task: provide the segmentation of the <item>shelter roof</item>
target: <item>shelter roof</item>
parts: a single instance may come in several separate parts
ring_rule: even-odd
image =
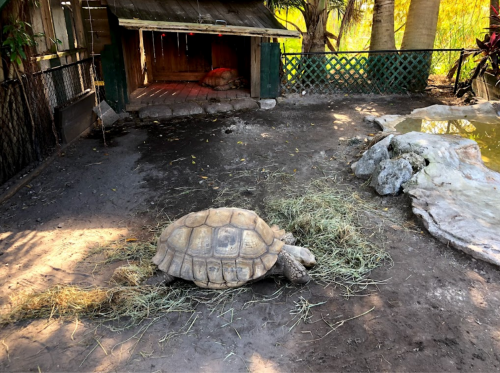
[[[176,32],[190,32],[269,37],[300,37],[299,32],[284,28],[260,0],[119,0],[108,1],[109,8],[118,18],[120,26],[130,29],[140,29],[153,31]]]

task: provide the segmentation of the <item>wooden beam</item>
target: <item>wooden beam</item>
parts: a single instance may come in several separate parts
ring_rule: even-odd
[[[251,37],[251,67],[250,78],[251,82],[250,85],[251,97],[256,98],[260,98],[260,77],[261,55],[261,45],[262,39],[258,37]]]
[[[80,0],[70,0],[71,4],[71,8],[74,24],[76,30],[77,48],[86,47],[85,30],[83,24],[81,4]]]
[[[78,54],[80,52],[85,52],[87,48],[76,48],[78,49],[74,49],[62,52],[58,52],[53,54],[44,55],[32,57],[32,60],[39,62],[39,61],[43,61],[55,59],[62,57]]]
[[[143,79],[142,77],[142,81],[143,85],[148,84],[148,76],[146,62],[146,57],[144,45],[143,31],[141,28],[139,31],[139,48],[141,68]]]
[[[294,38],[299,38],[301,34],[297,31],[282,29],[275,29],[248,27],[236,26],[228,26],[201,24],[171,22],[128,19],[119,19],[119,25],[129,29],[141,29],[145,31],[170,32],[193,32],[209,34],[237,35],[242,36],[271,37]]]

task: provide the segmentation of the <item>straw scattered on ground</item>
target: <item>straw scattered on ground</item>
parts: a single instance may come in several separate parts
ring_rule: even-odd
[[[363,226],[360,220],[360,215],[363,211],[374,210],[372,206],[355,195],[342,191],[336,186],[331,179],[326,178],[315,182],[301,195],[294,195],[279,199],[274,199],[267,202],[269,222],[277,224],[288,232],[292,232],[297,239],[297,245],[309,248],[316,256],[317,264],[309,273],[313,279],[319,282],[341,284],[344,288],[347,295],[355,291],[366,288],[369,284],[375,284],[366,277],[372,270],[391,260],[388,253],[368,240],[366,232],[362,232]]]

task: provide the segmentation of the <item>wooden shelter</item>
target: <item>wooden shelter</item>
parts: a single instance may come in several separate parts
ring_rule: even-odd
[[[102,59],[107,95],[117,102],[118,109],[123,108],[128,99],[139,88],[159,82],[196,82],[213,69],[221,67],[238,69],[239,74],[248,80],[251,97],[260,97],[261,65],[261,51],[262,43],[268,43],[271,38],[300,37],[298,32],[288,30],[280,24],[260,0],[108,0],[108,14],[111,45],[103,46]]]

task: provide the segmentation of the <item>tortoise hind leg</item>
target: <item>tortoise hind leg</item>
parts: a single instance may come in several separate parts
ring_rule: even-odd
[[[168,274],[162,271],[158,271],[156,274],[146,280],[145,284],[150,285],[159,285],[161,284],[166,285],[174,281],[175,277]]]

